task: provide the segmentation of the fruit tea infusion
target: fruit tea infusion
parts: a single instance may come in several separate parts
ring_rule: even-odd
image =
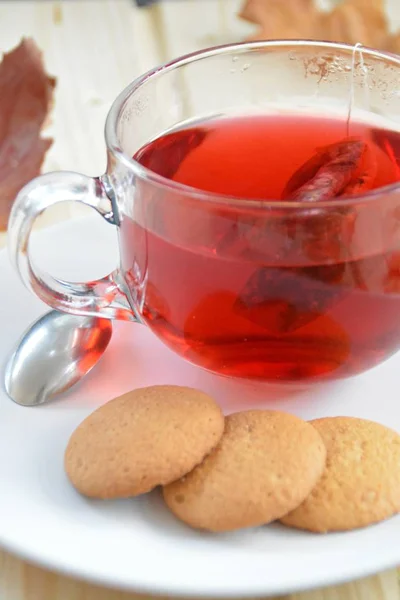
[[[146,324],[178,353],[198,365],[220,374],[269,381],[317,380],[349,376],[371,367],[398,350],[400,338],[400,232],[382,241],[382,227],[373,217],[379,214],[379,203],[372,191],[400,181],[400,133],[361,122],[346,123],[345,119],[277,114],[217,118],[168,133],[140,149],[133,158],[153,172],[199,191],[198,195],[161,191],[159,195],[139,191],[133,220],[125,219],[122,224],[126,239],[122,262],[127,280],[137,289],[135,301]],[[361,211],[374,203],[375,211]],[[204,191],[225,197],[207,196]]]

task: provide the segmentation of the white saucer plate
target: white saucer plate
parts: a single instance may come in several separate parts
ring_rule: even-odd
[[[199,387],[215,396],[227,412],[250,407],[271,407],[293,412],[307,419],[331,415],[349,415],[373,419],[400,431],[400,411],[399,388],[400,354],[365,375],[336,384],[289,394],[214,376],[186,363],[167,349],[142,325],[116,322],[112,342],[100,363],[78,387],[58,401],[39,408],[22,408],[12,403],[0,388],[0,546],[45,567],[108,586],[139,592],[180,596],[223,597],[268,596],[334,584],[364,576],[400,564],[400,516],[364,530],[344,534],[316,535],[293,531],[277,525],[225,535],[210,535],[191,531],[169,514],[157,492],[139,499],[117,502],[93,502],[80,497],[69,484],[63,470],[63,454],[69,436],[78,423],[96,407],[115,396],[133,388],[152,384],[173,383]],[[96,217],[64,223],[36,234],[33,241],[35,257],[54,274],[69,280],[91,279],[104,275],[116,265],[117,243],[114,228]],[[31,322],[48,309],[22,286],[3,251],[0,255],[0,365],[4,367],[6,360],[16,341]]]

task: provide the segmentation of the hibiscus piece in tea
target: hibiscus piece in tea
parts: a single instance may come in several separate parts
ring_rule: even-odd
[[[372,139],[376,145],[380,147],[385,154],[390,157],[392,163],[395,169],[397,179],[400,180],[400,137],[399,133],[388,130],[374,129],[371,132]]]
[[[189,133],[185,130],[177,131],[172,135],[164,136],[158,140],[158,150],[156,153],[152,152],[148,152],[146,148],[138,152],[135,158],[144,166],[153,171],[163,175],[165,177],[172,179],[179,168],[183,158],[196,148],[201,145],[207,135],[207,130],[204,128],[192,128]]]

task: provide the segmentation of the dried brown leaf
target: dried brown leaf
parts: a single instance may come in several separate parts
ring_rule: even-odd
[[[400,32],[396,32],[398,33],[394,34],[389,38],[387,50],[393,53],[398,54],[400,55]]]
[[[262,26],[267,23],[271,12],[278,10],[294,17],[296,14],[300,16],[306,12],[315,10],[314,0],[247,0],[244,5],[239,15],[243,19],[253,22]]]
[[[40,173],[40,169],[46,153],[53,141],[39,137],[46,122],[52,105],[55,80],[45,74],[41,53],[34,41],[29,39],[23,39],[19,46],[4,56],[0,66],[0,230],[6,230],[9,212],[16,195],[27,182]]]
[[[367,46],[384,49],[386,45],[389,32],[389,26],[383,4],[380,1],[369,5],[362,0],[345,0],[324,17],[324,31],[326,38],[331,41],[343,42],[351,44],[360,43]]]
[[[326,40],[354,44],[359,42],[364,45],[394,52],[400,52],[399,35],[391,36],[384,0],[344,0],[328,12],[319,11],[314,0],[247,0],[239,16],[258,25],[260,29],[250,39],[289,39],[293,38],[302,39]]]
[[[247,0],[239,16],[244,19],[259,25],[262,28],[250,39],[292,39],[304,37],[305,38],[310,37],[315,27],[315,20],[319,17],[318,12],[315,8],[313,0]],[[307,18],[303,17],[307,14]]]

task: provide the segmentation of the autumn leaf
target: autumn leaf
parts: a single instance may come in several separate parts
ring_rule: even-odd
[[[259,26],[258,30],[250,39],[254,40],[273,39],[307,39],[331,41],[353,44],[358,43],[383,50],[394,52],[400,52],[400,33],[391,35],[384,0],[343,0],[330,11],[326,12],[318,10],[315,0],[247,0],[239,16]]]
[[[323,18],[323,29],[324,35],[327,40],[347,43],[352,44],[361,43],[366,46],[383,49],[386,49],[389,32],[389,25],[384,6],[380,0],[376,0],[372,3],[366,3],[365,0],[344,0]]]
[[[261,26],[260,29],[251,39],[255,40],[260,39],[284,39],[311,38],[312,33],[316,26],[315,20],[320,18],[319,12],[316,9],[313,0],[247,0],[239,16],[244,19]],[[307,15],[306,19],[303,15]]]
[[[19,46],[4,56],[0,66],[0,230],[5,230],[12,203],[22,187],[39,173],[46,153],[51,145],[52,140],[41,138],[41,130],[46,124],[53,101],[53,94],[56,81],[45,73],[41,53],[34,41],[29,39],[23,39]]]
[[[396,32],[398,33],[391,35],[389,39],[388,51],[389,51],[396,54],[400,54],[400,32]]]

